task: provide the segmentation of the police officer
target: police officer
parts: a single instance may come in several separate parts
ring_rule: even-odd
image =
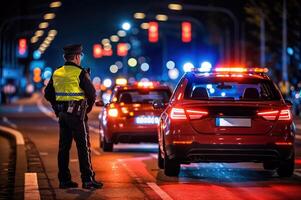
[[[59,119],[60,136],[59,141],[58,164],[59,171],[58,176],[60,183],[60,188],[73,188],[78,187],[77,183],[72,181],[69,166],[69,153],[73,139],[75,140],[77,148],[82,182],[82,187],[86,189],[101,188],[103,184],[95,180],[95,174],[92,168],[91,161],[91,155],[87,120],[88,121],[86,114],[90,112],[95,101],[96,96],[95,91],[90,79],[89,73],[84,69],[80,65],[83,54],[82,51],[82,45],[78,44],[73,45],[69,45],[63,48],[64,54],[65,64],[55,70],[51,79],[45,89],[45,98],[51,103],[56,115]]]

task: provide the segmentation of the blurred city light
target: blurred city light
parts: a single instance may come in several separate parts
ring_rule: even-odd
[[[144,19],[145,18],[145,14],[141,12],[136,12],[138,13],[134,13],[134,18],[137,19]]]
[[[37,68],[34,68],[33,73],[33,80],[36,84],[37,83],[41,81],[41,69],[39,67],[35,67]]]
[[[175,62],[171,60],[166,63],[166,67],[169,69],[171,69],[175,68]]]
[[[103,55],[102,46],[99,44],[94,44],[93,47],[93,57],[96,58],[101,58]]]
[[[34,92],[34,88],[33,84],[28,84],[26,87],[26,92],[30,94]]]
[[[104,48],[102,54],[104,56],[112,56],[113,54],[112,48]]]
[[[41,52],[39,50],[35,50],[33,53],[33,58],[36,59],[40,59],[41,56]]]
[[[178,78],[179,77],[179,73],[178,69],[174,68],[172,70],[171,68],[168,72],[168,75],[170,79],[174,80]]]
[[[183,67],[184,72],[190,72],[194,67],[194,65],[190,62],[188,62],[184,64]]]
[[[39,28],[42,29],[46,29],[49,25],[49,23],[47,22],[43,22],[39,24]]]
[[[131,26],[132,25],[128,22],[124,22],[122,25],[122,29],[126,31],[130,30]]]
[[[148,37],[149,42],[154,43],[158,42],[159,36],[158,23],[153,21],[151,22],[149,22]]]
[[[212,64],[210,62],[206,61],[205,61],[203,62],[202,62],[200,67],[199,70],[201,72],[209,72],[211,69],[212,68]]]
[[[156,19],[159,21],[167,21],[168,20],[168,16],[163,14],[158,14],[157,16],[156,14]]]
[[[104,86],[108,88],[112,86],[112,80],[110,78],[106,78],[103,82]]]
[[[114,64],[115,65],[111,65],[110,68],[110,72],[113,73],[117,73],[118,71],[118,66]]]
[[[35,33],[36,38],[37,37],[41,37],[44,33],[44,31],[42,30],[37,30]]]
[[[117,65],[118,69],[121,69],[123,67],[123,63],[121,61],[117,61],[116,60],[115,65]]]
[[[110,40],[106,38],[105,38],[101,40],[101,42],[104,46],[105,45],[110,43]]]
[[[118,43],[117,46],[117,55],[120,56],[126,56],[128,52],[128,50],[127,43]]]
[[[110,38],[111,41],[114,42],[118,42],[119,41],[119,37],[116,35],[112,35]]]
[[[40,39],[38,37],[34,36],[31,38],[31,43],[35,43]]]
[[[142,30],[143,28],[145,30],[149,28],[149,23],[145,22],[143,24],[142,22],[140,26]]]
[[[51,3],[50,2],[50,7],[53,8],[57,8],[61,6],[63,4],[59,1],[55,1]]]
[[[103,46],[104,50],[109,50],[113,47],[112,46],[110,43],[106,43],[103,45],[104,47]]]
[[[53,29],[48,32],[48,36],[53,37],[57,35],[57,30]]]
[[[147,71],[149,70],[149,64],[147,63],[142,63],[140,67],[142,71],[146,72]]]
[[[127,84],[127,80],[124,78],[117,78],[115,82],[117,86],[118,85],[126,85]]]
[[[22,58],[23,58],[27,57],[28,53],[28,51],[27,40],[25,38],[21,38],[18,40],[17,53],[17,57]]]
[[[55,14],[53,13],[48,13],[44,15],[44,20],[50,20],[55,18]]]
[[[101,83],[101,81],[100,77],[96,76],[97,77],[94,77],[92,81],[93,85],[96,85]]]
[[[183,8],[184,7],[180,4],[172,3],[168,5],[168,8],[171,10],[182,10]]]
[[[293,48],[289,47],[287,48],[287,52],[289,55],[293,55],[294,53],[294,52]]]
[[[224,93],[223,91],[221,94],[222,97],[225,97],[226,95],[225,91]]]
[[[182,42],[186,43],[191,42],[192,36],[191,27],[191,23],[189,22],[182,22]]]
[[[154,83],[150,82],[148,78],[144,77],[142,78],[141,78],[140,82],[143,86],[147,86],[147,87],[153,84]],[[138,84],[139,84],[139,83],[138,82]]]
[[[126,32],[123,30],[119,30],[117,33],[118,36],[121,37],[125,37],[126,36]]]
[[[128,65],[131,67],[135,67],[137,64],[137,60],[134,58],[130,58],[128,61]]]

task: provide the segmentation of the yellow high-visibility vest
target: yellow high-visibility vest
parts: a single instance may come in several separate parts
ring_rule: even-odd
[[[76,101],[81,100],[85,98],[83,90],[81,89],[79,85],[80,81],[79,77],[82,70],[78,67],[70,65],[66,65],[61,67],[54,71],[52,79],[53,79],[53,85],[55,90],[56,96],[56,100],[59,101]]]

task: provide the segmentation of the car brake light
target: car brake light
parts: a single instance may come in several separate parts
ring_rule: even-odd
[[[110,108],[108,111],[108,115],[111,117],[117,117],[118,115],[118,110],[115,108]]]
[[[209,112],[205,111],[190,110],[189,110],[186,111],[190,119],[199,119],[209,114],[207,113]]]
[[[279,116],[278,120],[284,121],[288,121],[292,119],[291,113],[289,109],[284,109],[286,110],[281,110]]]
[[[170,115],[171,119],[187,119],[186,115],[187,114],[189,117],[189,119],[199,119],[209,114],[208,113],[207,111],[190,110],[186,110],[186,113],[185,115],[185,110],[181,108],[172,108],[171,113],[170,111]]]
[[[170,114],[171,119],[187,119],[185,114],[185,110],[181,108],[172,108]]]
[[[279,110],[274,111],[270,111],[258,112],[257,115],[262,117],[267,120],[272,120],[270,121],[276,120],[276,119],[279,113],[279,115],[278,120],[283,121],[288,121],[292,119],[291,111],[289,109],[285,109],[283,110],[277,111]]]
[[[270,121],[276,120],[276,119],[278,115],[279,111],[278,110],[276,111],[270,111],[258,112],[257,115],[262,117],[267,120],[272,120]]]

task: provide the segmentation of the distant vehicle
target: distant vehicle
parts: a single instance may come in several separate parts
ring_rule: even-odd
[[[108,152],[113,151],[114,144],[123,143],[158,142],[157,135],[157,125],[164,106],[160,109],[154,109],[152,105],[155,100],[159,101],[167,104],[171,95],[171,89],[167,86],[161,85],[156,82],[139,82],[130,86],[124,81],[117,80],[121,83],[114,88],[114,89],[109,103],[105,105],[99,116],[100,122],[100,145],[104,151]]]
[[[265,170],[277,170],[279,177],[288,177],[293,174],[295,158],[294,146],[295,142],[295,133],[291,110],[291,102],[285,101],[273,81],[266,74],[267,68],[218,67],[206,72],[201,72],[196,69],[185,74],[178,84],[172,96],[169,104],[161,116],[158,128],[159,147],[158,156],[158,164],[164,171],[167,176],[178,176],[180,169],[180,164],[187,164],[197,162],[257,162],[262,163]],[[154,108],[162,109],[160,102],[155,102]]]

